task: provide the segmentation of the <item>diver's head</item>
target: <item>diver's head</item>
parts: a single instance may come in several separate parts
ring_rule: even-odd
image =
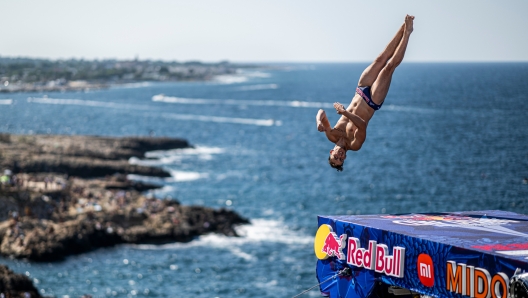
[[[338,171],[343,171],[343,165],[346,158],[346,150],[341,147],[336,145],[334,149],[330,150],[330,155],[328,160],[331,167],[335,168]]]

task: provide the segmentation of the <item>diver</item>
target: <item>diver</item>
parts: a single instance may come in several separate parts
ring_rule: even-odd
[[[338,114],[342,115],[332,130],[324,109],[320,109],[317,114],[316,119],[317,127],[318,131],[325,133],[329,141],[335,144],[334,148],[330,151],[330,155],[328,160],[331,167],[335,168],[339,171],[343,171],[343,165],[346,158],[346,152],[349,150],[357,151],[361,148],[366,138],[366,129],[369,121],[373,116],[375,111],[380,109],[384,101],[389,89],[392,76],[397,66],[402,62],[413,27],[414,16],[406,15],[404,23],[384,50],[363,72],[359,80],[355,95],[346,109],[342,104],[338,102],[334,103],[334,107]]]

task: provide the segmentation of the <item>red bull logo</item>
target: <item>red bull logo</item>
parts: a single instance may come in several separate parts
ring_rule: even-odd
[[[346,233],[339,236],[333,231],[331,226],[323,224],[318,229],[314,243],[314,251],[317,257],[322,260],[331,257],[336,257],[341,260],[345,260],[345,254],[342,252],[346,245]]]
[[[348,264],[368,269],[391,276],[402,278],[404,275],[405,253],[405,248],[396,246],[393,247],[392,256],[389,253],[388,245],[379,244],[374,240],[369,241],[369,245],[368,249],[362,248],[360,246],[360,242],[358,238],[351,237],[348,241],[347,262]]]
[[[402,278],[404,275],[405,253],[405,248],[396,246],[393,247],[391,256],[388,246],[384,244],[379,244],[374,240],[369,241],[368,249],[360,247],[360,242],[358,238],[350,237],[347,243],[347,235],[343,234],[339,236],[333,231],[331,226],[322,223],[317,232],[314,243],[314,251],[318,259],[323,260],[329,257],[335,257],[341,260],[346,260],[347,264],[368,269],[391,276]],[[346,256],[343,250],[347,245],[348,242],[348,246]]]
[[[326,238],[323,245],[322,252],[326,253],[329,256],[334,256],[338,258],[339,259],[343,260],[345,259],[345,255],[343,254],[342,250],[345,246],[346,242],[346,234],[342,234],[338,239],[337,235],[335,233],[331,232]]]

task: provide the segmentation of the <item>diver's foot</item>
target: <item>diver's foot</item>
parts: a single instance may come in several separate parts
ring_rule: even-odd
[[[407,34],[411,34],[413,31],[413,24],[414,16],[406,15],[405,20],[405,31]]]

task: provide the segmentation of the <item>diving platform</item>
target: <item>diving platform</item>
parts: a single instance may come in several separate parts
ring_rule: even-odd
[[[436,213],[427,213],[331,216],[318,216],[318,228],[314,243],[314,251],[317,258],[316,274],[320,284],[320,291],[323,296],[345,298],[362,297],[526,297],[528,269],[528,216],[511,212],[492,210],[481,211]]]

